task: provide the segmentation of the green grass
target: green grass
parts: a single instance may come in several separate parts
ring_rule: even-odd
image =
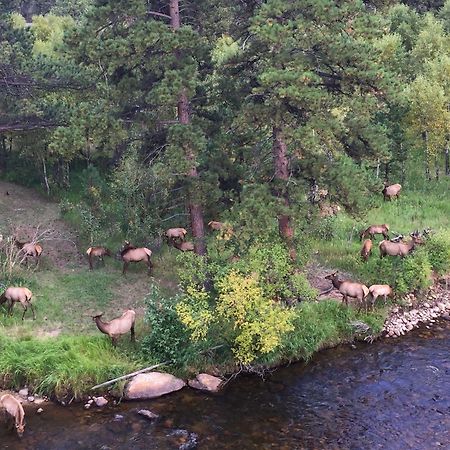
[[[20,338],[9,338],[0,331],[0,387],[7,389],[17,389],[26,385],[34,392],[42,395],[73,396],[78,399],[94,385],[131,372],[142,366],[138,359],[134,357],[130,350],[126,353],[122,350],[114,349],[106,338],[99,336],[65,336],[57,338],[38,339],[27,336]]]

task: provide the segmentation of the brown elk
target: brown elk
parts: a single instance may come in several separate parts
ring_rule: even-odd
[[[339,280],[337,276],[338,272],[325,276],[325,279],[331,280],[334,287],[343,295],[343,300],[347,307],[348,305],[348,297],[356,298],[360,304],[358,310],[362,308],[365,299],[369,293],[368,289],[365,285],[360,283],[347,280]]]
[[[173,246],[179,250],[183,252],[194,251],[195,246],[193,242],[188,241],[184,242],[177,242],[173,241]]]
[[[9,416],[14,420],[16,431],[19,437],[22,437],[25,427],[25,414],[22,405],[16,398],[9,394],[5,394],[0,397],[0,409],[4,409]]]
[[[125,275],[128,268],[130,262],[138,262],[142,261],[146,263],[148,267],[148,273],[150,276],[153,266],[150,259],[152,252],[150,249],[143,247],[137,248],[131,245],[129,241],[125,241],[124,245],[121,250],[120,253],[121,258],[124,262],[122,274]]]
[[[214,221],[210,221],[208,224],[209,227],[214,230],[221,230],[223,228],[224,224],[222,222]]]
[[[0,297],[0,305],[6,302],[8,303],[8,314],[12,316],[12,310],[15,302],[20,302],[24,309],[22,320],[24,320],[24,316],[27,310],[28,306],[30,306],[33,316],[33,320],[35,320],[35,310],[33,305],[31,301],[33,295],[31,291],[27,288],[23,287],[8,287]]]
[[[379,245],[380,253],[380,258],[387,256],[399,256],[403,258],[413,251],[418,244],[423,244],[423,240],[417,235],[411,233],[411,241],[405,243],[403,242],[393,242],[386,240],[381,241]]]
[[[387,297],[392,297],[393,293],[393,292],[392,288],[388,285],[373,285],[369,287],[369,293],[372,298],[372,310],[374,307],[374,305],[378,297],[382,296],[384,298],[384,302],[386,305]]]
[[[102,333],[107,334],[111,338],[113,346],[116,346],[117,340],[121,335],[125,334],[129,331],[131,331],[131,341],[134,342],[135,340],[135,311],[130,309],[125,311],[122,316],[114,319],[108,322],[103,322],[101,318],[103,314],[99,314],[95,316],[93,316],[93,320],[96,324],[98,328]]]
[[[388,236],[389,229],[389,225],[385,224],[381,224],[383,225],[372,225],[367,228],[360,233],[360,239],[361,241],[367,237],[368,235],[372,240],[376,234],[382,234],[385,239],[389,239],[389,234]]]
[[[384,201],[390,200],[390,201],[394,198],[398,198],[402,187],[399,183],[388,186],[390,185],[385,185],[385,186],[382,192],[384,196]]]
[[[111,257],[111,253],[110,250],[105,247],[101,246],[95,246],[93,247],[89,247],[86,252],[88,256],[90,270],[93,270],[93,266],[92,259],[93,257],[97,257],[104,265],[104,261],[103,256],[107,256]]]
[[[28,258],[34,258],[37,266],[39,262],[40,256],[43,250],[42,246],[38,243],[28,242],[20,242],[14,236],[14,242],[19,249],[21,254],[22,252],[25,263],[28,263]]]
[[[169,241],[172,240],[180,239],[182,241],[184,240],[186,233],[187,235],[187,230],[184,228],[169,228],[165,233],[165,235]]]
[[[373,244],[372,245],[372,240],[368,239],[366,239],[363,244],[361,251],[361,256],[364,261],[367,261],[371,253]]]

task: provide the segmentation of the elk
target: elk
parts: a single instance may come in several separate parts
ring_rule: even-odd
[[[194,251],[194,249],[195,247],[193,242],[188,241],[179,243],[180,242],[177,242],[173,241],[173,246],[179,250],[183,252]]]
[[[107,256],[111,257],[111,253],[110,250],[105,247],[101,246],[95,246],[93,247],[89,247],[86,252],[87,256],[88,254],[89,264],[90,270],[93,270],[93,266],[92,259],[93,257],[97,257],[104,265],[104,261],[103,256]]]
[[[43,250],[41,245],[39,243],[27,242],[21,242],[16,239],[16,237],[13,237],[15,244],[19,248],[21,253],[23,253],[23,256],[26,263],[28,262],[28,258],[34,258],[36,262],[36,267],[39,262],[40,256]]]
[[[385,186],[382,192],[384,196],[384,201],[390,200],[390,201],[394,198],[398,198],[402,187],[399,183],[391,185],[390,186],[386,185]]]
[[[129,241],[125,241],[124,245],[121,250],[120,253],[121,258],[124,262],[122,274],[125,275],[130,262],[138,262],[143,261],[147,264],[148,268],[148,273],[150,276],[152,269],[152,264],[150,258],[153,252],[149,249],[144,247],[137,248],[131,245]]]
[[[386,256],[399,256],[403,258],[413,251],[416,245],[424,243],[419,236],[415,234],[411,234],[412,240],[406,243],[402,242],[393,242],[386,240],[381,241],[379,245],[380,253],[380,259]]]
[[[208,224],[209,227],[214,230],[221,230],[224,225],[222,222],[214,221],[210,221]]]
[[[385,224],[381,224],[383,225],[372,225],[367,228],[360,233],[360,239],[361,241],[367,237],[368,235],[372,240],[376,234],[382,234],[385,239],[389,239],[389,234],[388,236],[389,229],[389,225]]]
[[[331,280],[333,285],[343,296],[343,301],[348,307],[348,297],[356,298],[360,304],[358,310],[360,310],[364,303],[365,299],[369,293],[369,289],[365,285],[360,283],[347,280],[339,280],[337,276],[338,272],[325,276],[325,279]]]
[[[9,394],[5,394],[0,397],[0,408],[6,410],[6,413],[9,414],[14,421],[15,425],[16,431],[19,437],[22,437],[24,432],[25,426],[25,414],[22,405],[16,398]]]
[[[8,301],[8,314],[12,316],[12,310],[15,302],[19,302],[23,305],[24,311],[22,317],[22,321],[29,305],[33,315],[33,320],[35,320],[35,310],[31,302],[33,294],[28,288],[22,287],[8,287],[0,297],[0,305]]]
[[[121,316],[112,320],[108,322],[103,322],[101,319],[103,313],[93,316],[93,320],[96,324],[98,328],[102,333],[107,334],[111,338],[113,346],[116,346],[117,341],[118,337],[131,331],[131,341],[135,342],[135,311],[130,309],[125,311]]]
[[[373,244],[372,245],[372,240],[368,239],[367,238],[364,242],[360,253],[363,260],[366,261],[367,261],[371,253]]]
[[[372,309],[374,309],[374,305],[376,301],[379,296],[383,296],[385,305],[386,303],[387,297],[391,297],[393,295],[393,291],[391,287],[388,285],[373,285],[369,287],[369,293],[372,298]]]
[[[172,240],[179,239],[182,241],[184,240],[186,233],[187,235],[187,230],[184,228],[169,228],[165,233],[165,235],[169,241]]]

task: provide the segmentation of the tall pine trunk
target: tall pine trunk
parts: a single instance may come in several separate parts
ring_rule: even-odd
[[[206,248],[203,211],[202,206],[194,200],[193,192],[188,192],[188,204],[192,230],[194,238],[195,249],[195,253],[202,255],[206,255]],[[177,109],[179,123],[183,125],[190,125],[189,102],[185,88],[179,94]],[[176,32],[181,26],[181,22],[179,8],[179,0],[170,0],[170,8],[171,26]],[[190,169],[187,175],[193,179],[198,179],[198,173],[196,163],[196,158],[193,150],[188,149],[185,155],[190,164]],[[178,51],[175,56],[180,57]]]
[[[277,197],[281,199],[286,207],[289,207],[290,202],[287,187],[289,176],[289,162],[287,152],[287,146],[282,134],[282,130],[278,127],[273,127],[273,150],[275,174],[275,180],[277,184],[276,191]],[[291,221],[291,217],[287,214],[280,214],[278,217],[278,222],[280,235],[283,237],[289,246],[291,258],[295,259],[296,255],[295,249],[292,242],[294,234],[294,230]],[[282,190],[282,185],[286,186]]]
[[[450,176],[450,161],[449,142],[447,142],[445,152],[445,174],[448,176]]]

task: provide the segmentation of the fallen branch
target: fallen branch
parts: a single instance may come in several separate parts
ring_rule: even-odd
[[[142,369],[137,371],[117,378],[111,380],[92,387],[91,390],[99,389],[98,388],[110,385],[118,381],[119,381],[130,378],[136,375],[149,371],[166,364],[168,364],[172,361],[167,361]]]

